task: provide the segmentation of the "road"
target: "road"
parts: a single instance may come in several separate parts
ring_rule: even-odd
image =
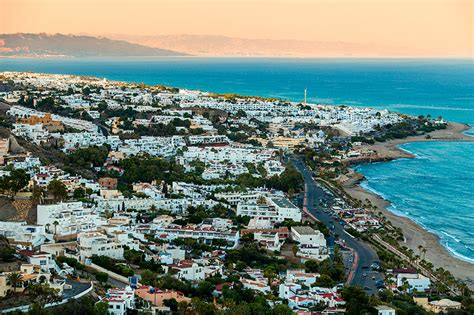
[[[334,220],[329,211],[325,212],[325,208],[323,204],[328,204],[333,196],[325,192],[313,178],[312,173],[302,161],[293,157],[291,160],[295,167],[300,171],[304,178],[306,189],[305,195],[307,211],[308,211],[329,228],[334,227],[333,232],[339,236],[339,240],[344,241],[346,246],[352,249],[355,253],[352,273],[348,276],[350,277],[349,283],[353,285],[359,285],[365,288],[368,294],[375,294],[377,291],[375,284],[376,281],[383,279],[383,275],[378,272],[370,270],[370,265],[374,262],[379,260],[375,251],[366,243],[353,237],[346,232],[341,224]]]

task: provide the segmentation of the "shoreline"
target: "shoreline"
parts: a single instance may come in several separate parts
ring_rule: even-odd
[[[362,187],[361,183],[364,179],[363,175],[354,171],[346,175],[348,177],[341,182],[342,187],[347,194],[356,199],[363,201],[368,199],[395,226],[401,228],[405,239],[401,244],[406,246],[411,249],[416,253],[420,252],[417,246],[421,245],[427,250],[426,255],[426,260],[431,262],[435,269],[441,267],[449,271],[456,277],[467,283],[470,287],[474,287],[474,264],[470,263],[455,256],[445,246],[441,244],[441,238],[432,232],[426,229],[410,218],[398,215],[390,210],[391,202],[387,200],[375,193]],[[467,125],[456,123],[449,123],[448,128],[430,133],[431,139],[426,139],[424,135],[420,136],[414,136],[403,139],[398,139],[363,147],[376,151],[376,156],[370,158],[352,159],[347,162],[354,165],[364,163],[387,161],[403,158],[415,158],[414,155],[396,146],[406,143],[417,142],[452,141],[474,141],[474,137],[468,136],[463,133],[471,128]]]

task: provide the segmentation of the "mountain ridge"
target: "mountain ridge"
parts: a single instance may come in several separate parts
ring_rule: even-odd
[[[0,34],[0,56],[6,57],[29,56],[37,57],[44,56],[90,57],[139,56],[186,56],[188,54],[166,49],[162,49],[157,47],[150,47],[125,41],[101,37],[81,35],[34,33],[15,33],[13,34]]]

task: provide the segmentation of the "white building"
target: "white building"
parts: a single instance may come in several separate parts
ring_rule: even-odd
[[[124,315],[128,314],[128,311],[134,309],[134,303],[135,295],[133,289],[128,286],[124,289],[117,288],[108,290],[106,296],[103,301],[108,303],[108,315]]]
[[[239,232],[230,228],[220,228],[216,226],[202,225],[199,226],[195,225],[182,226],[174,224],[170,224],[165,226],[156,226],[154,230],[156,238],[170,240],[181,238],[190,238],[198,240],[207,244],[212,244],[213,240],[224,240],[229,244],[227,248],[234,248],[238,245],[239,239]]]
[[[185,260],[175,264],[169,265],[168,267],[173,270],[177,271],[177,278],[186,280],[191,281],[198,281],[206,279],[205,272],[205,268],[194,262],[189,260]]]
[[[326,240],[324,236],[321,232],[314,229],[308,226],[298,226],[291,228],[291,236],[294,241],[298,242],[298,250],[297,255],[301,257],[313,259],[318,260],[323,260],[329,257],[327,249]]]
[[[114,259],[123,260],[124,249],[116,237],[109,236],[99,232],[84,232],[78,234],[78,242],[81,260],[84,260],[93,256],[106,256]]]
[[[0,235],[4,236],[9,240],[10,244],[16,244],[31,247],[41,246],[45,241],[50,239],[50,235],[47,234],[44,226],[38,225],[32,225],[28,224],[24,221],[20,222],[4,221],[0,221]]]
[[[47,205],[38,205],[37,210],[37,224],[45,226],[46,230],[58,237],[76,236],[78,232],[97,230],[101,225],[106,224],[106,220],[101,217],[91,208],[85,208],[82,202],[60,202],[62,203]]]
[[[409,287],[409,292],[411,292],[415,289],[419,292],[423,292],[429,289],[431,284],[431,282],[429,278],[422,275],[418,273],[409,271],[407,272],[401,272],[396,274],[396,281],[397,287],[402,287],[405,281],[408,283]]]
[[[380,315],[396,315],[396,310],[388,306],[384,305],[377,305],[379,306],[375,306],[376,311],[377,309],[377,314]]]
[[[264,293],[268,293],[272,291],[271,290],[270,286],[266,283],[266,279],[257,280],[245,279],[241,279],[240,281],[242,284],[244,288]]]
[[[262,202],[248,203],[239,203],[237,206],[237,215],[243,216],[247,216],[261,220],[268,220],[274,223],[286,220],[292,220],[296,222],[300,222],[302,217],[301,210],[290,202],[287,198],[281,197],[266,197],[262,196]]]

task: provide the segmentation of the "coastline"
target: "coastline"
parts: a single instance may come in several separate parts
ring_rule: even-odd
[[[470,287],[474,287],[474,264],[470,263],[458,258],[448,251],[440,242],[440,237],[426,229],[414,221],[409,218],[397,215],[389,209],[391,202],[383,198],[379,195],[362,187],[361,182],[365,179],[363,175],[354,171],[346,175],[345,179],[341,181],[342,187],[347,194],[356,199],[363,201],[367,199],[381,211],[386,218],[391,221],[393,225],[402,229],[405,240],[402,244],[412,249],[415,253],[419,252],[418,246],[421,245],[427,250],[426,255],[426,260],[430,261],[435,268],[441,267],[449,271],[456,277],[466,282]],[[426,139],[425,136],[414,136],[403,139],[398,139],[372,145],[366,147],[376,152],[374,158],[366,159],[353,159],[347,162],[351,164],[369,163],[379,161],[388,161],[403,158],[414,158],[414,155],[396,146],[402,144],[412,142],[453,141],[474,141],[474,137],[468,136],[463,133],[471,127],[466,125],[457,123],[449,123],[448,128],[430,133],[431,139]]]

